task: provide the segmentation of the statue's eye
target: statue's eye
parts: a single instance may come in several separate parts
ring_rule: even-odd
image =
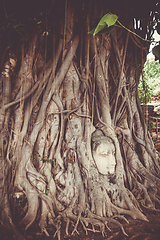
[[[104,157],[108,156],[109,154],[109,152],[103,152],[100,154]]]

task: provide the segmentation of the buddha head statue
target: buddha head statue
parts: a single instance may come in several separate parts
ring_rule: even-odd
[[[99,172],[100,173],[104,175],[113,174],[115,173],[116,160],[115,157],[115,146],[111,138],[104,136],[103,132],[100,130],[96,130],[92,133],[91,142],[92,154],[96,165]]]

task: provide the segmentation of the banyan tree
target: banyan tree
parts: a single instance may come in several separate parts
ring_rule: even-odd
[[[25,239],[25,232],[37,221],[37,230],[49,236],[47,228],[50,223],[54,229],[54,237],[60,239],[62,222],[65,222],[65,227],[66,234],[76,234],[80,224],[86,233],[91,230],[98,229],[104,236],[110,223],[118,225],[125,235],[127,234],[119,220],[122,218],[127,221],[127,217],[147,221],[147,217],[143,214],[142,208],[151,209],[157,212],[160,205],[160,173],[159,156],[150,137],[140,103],[137,88],[142,69],[146,59],[152,39],[153,31],[159,16],[159,1],[132,1],[124,0],[116,1],[98,0],[32,1],[10,1],[4,0],[1,7],[0,26],[0,58],[1,62],[0,77],[0,204],[0,216],[3,227],[12,232],[16,239]],[[23,197],[21,204],[22,211],[17,212],[16,202],[19,197]]]

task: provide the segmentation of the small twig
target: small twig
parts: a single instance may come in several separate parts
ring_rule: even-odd
[[[80,220],[80,221],[86,233],[87,236],[88,234],[88,232],[86,227],[81,219]]]
[[[43,231],[46,235],[48,238],[50,236],[47,230],[46,229],[45,227],[43,230]]]
[[[79,113],[74,112],[74,114],[80,117],[88,118],[92,119],[92,117],[87,115],[77,114]]]
[[[102,231],[98,230],[87,228],[87,230],[92,232],[97,233],[95,232],[99,233]]]
[[[80,220],[81,214],[82,213],[79,213],[76,224],[71,234],[72,236],[75,232],[75,230],[78,234],[79,236],[78,230],[77,232],[77,227]]]
[[[129,221],[122,215],[115,215],[111,218],[118,218],[123,219],[128,225],[129,223]]]
[[[109,228],[108,223],[108,222],[106,222],[105,225],[109,231],[113,231]]]
[[[147,42],[151,42],[150,43],[154,41],[148,40],[147,40],[143,38],[134,32],[127,28],[122,24],[121,25],[121,21],[120,23],[118,19],[117,21],[120,25],[121,26],[129,32],[133,34],[142,40]]]
[[[143,47],[136,42],[131,33],[130,36],[133,41],[137,47],[142,49],[145,50],[146,50],[146,47]],[[135,35],[134,37],[136,37]]]
[[[92,225],[91,223],[92,227],[94,234],[96,232],[95,228],[93,224]]]
[[[66,230],[66,234],[68,237],[69,233],[68,231],[69,227],[70,219],[68,217],[67,219],[66,228],[65,232]]]
[[[141,202],[142,207],[143,207],[148,210],[156,212],[160,212],[160,209],[151,208],[146,206]]]
[[[60,231],[58,230],[57,234],[58,240],[61,240],[60,235]]]
[[[58,233],[61,227],[62,226],[59,226],[54,234],[53,238],[57,237],[55,236],[57,235],[58,237]]]

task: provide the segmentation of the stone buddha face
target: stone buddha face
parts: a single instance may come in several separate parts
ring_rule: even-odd
[[[115,157],[115,147],[111,138],[104,136],[104,135],[100,130],[96,130],[92,135],[92,154],[96,165],[99,172],[100,173],[104,175],[113,174],[115,173],[116,160]]]

